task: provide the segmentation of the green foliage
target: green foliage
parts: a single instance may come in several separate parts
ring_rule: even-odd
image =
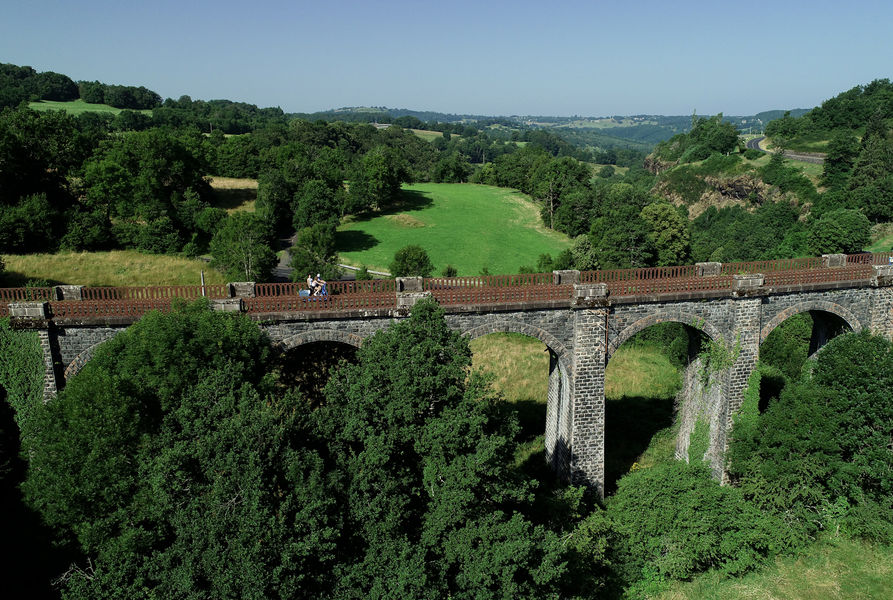
[[[80,566],[65,580],[67,597],[166,597],[267,598],[317,597],[326,588],[338,531],[331,495],[325,491],[322,461],[313,446],[319,445],[305,427],[307,417],[296,398],[269,398],[263,371],[271,349],[258,327],[245,318],[212,312],[205,303],[196,303],[167,314],[152,313],[99,348],[94,357],[53,402],[38,407],[29,439],[30,469],[24,488],[30,502],[50,524],[71,533],[91,562],[86,570]]]
[[[655,202],[644,207],[639,215],[649,228],[649,235],[657,253],[656,266],[680,265],[688,262],[690,252],[688,222],[682,218],[678,211],[670,204],[666,202]]]
[[[861,211],[849,209],[838,209],[827,213],[810,225],[808,236],[808,244],[811,251],[814,255],[837,253],[852,253],[859,252],[870,243],[870,231],[871,225],[868,219]]]
[[[362,159],[360,167],[355,173],[350,185],[351,201],[354,211],[371,210],[378,210],[388,205],[396,199],[402,183],[409,182],[410,178],[404,158],[398,151],[386,146],[378,146],[365,154]]]
[[[714,154],[728,154],[738,149],[740,143],[737,129],[731,123],[724,121],[721,113],[713,117],[707,118],[703,117],[699,118],[693,117],[692,129],[687,133],[678,134],[666,141],[661,142],[656,146],[653,154],[662,161],[675,162],[682,164],[704,160]]]
[[[793,316],[782,323],[760,344],[760,362],[777,368],[789,379],[794,380],[799,378],[803,366],[808,356],[813,327],[813,318],[809,312],[805,312]]]
[[[700,375],[701,382],[708,387],[713,381],[715,377],[735,364],[740,353],[741,347],[740,333],[731,349],[722,338],[715,340],[706,336],[702,341],[701,350],[698,356],[701,361]]]
[[[409,277],[413,276],[430,277],[434,267],[430,260],[426,251],[421,246],[415,245],[409,245],[402,248],[395,253],[394,259],[389,268],[393,277]]]
[[[706,420],[698,418],[690,435],[688,451],[688,462],[702,461],[704,456],[708,450],[710,442],[709,435],[709,424]]]
[[[889,454],[889,441],[893,432],[893,412],[887,399],[893,380],[893,347],[887,340],[862,333],[841,335],[829,342],[816,357],[811,378],[788,384],[758,419],[749,418],[736,423],[728,457],[730,474],[748,499],[772,514],[784,515],[788,534],[795,545],[835,521],[841,521],[855,531],[878,536],[884,541],[889,541],[890,528],[882,525],[890,518],[890,495],[893,490],[893,474]]]
[[[762,151],[752,148],[748,148],[743,152],[743,157],[748,160],[754,160],[758,159],[762,157],[764,153]]]
[[[699,461],[690,464],[676,461],[634,471],[620,480],[617,493],[607,503],[607,510],[617,530],[616,542],[621,561],[620,570],[626,580],[632,582],[643,579],[650,573],[660,578],[686,579],[699,572],[714,568],[729,574],[738,574],[754,569],[770,554],[773,536],[771,532],[772,522],[760,515],[756,508],[746,503],[740,491],[734,487],[722,486],[712,478],[709,468]]]
[[[356,281],[362,281],[369,280],[373,279],[372,275],[364,264],[356,273]]]
[[[31,415],[43,402],[44,371],[43,354],[36,332],[27,331],[14,331],[9,328],[9,318],[0,319],[0,356],[4,357],[0,363],[0,387],[6,392],[6,399],[15,411],[15,419],[21,432],[30,432],[32,425]]]
[[[455,277],[459,274],[457,270],[452,264],[447,264],[442,271],[441,274],[442,277]]]
[[[203,140],[196,132],[175,132],[153,129],[108,139],[84,166],[84,208],[100,217],[115,222],[114,230],[120,244],[153,252],[178,251],[196,228],[196,215],[208,206],[206,200],[211,190],[204,178],[209,170],[200,147]]]
[[[689,358],[698,348],[701,344],[701,336],[695,329],[678,322],[665,322],[648,327],[631,338],[627,343],[634,346],[641,345],[654,347],[664,354],[675,367],[682,368],[688,364]]]
[[[336,194],[323,180],[309,180],[303,184],[300,191],[296,196],[296,203],[293,222],[294,229],[299,230],[316,224],[336,219],[340,216],[340,208],[336,200]]]
[[[750,212],[739,206],[725,207],[719,210],[711,206],[691,223],[692,259],[696,261],[716,261],[720,262],[745,261],[807,255],[804,233],[805,228],[799,221],[799,210],[788,202],[769,202]]]
[[[213,258],[212,264],[233,281],[265,281],[269,279],[271,271],[277,261],[276,255],[269,246],[270,234],[267,224],[254,214],[240,211],[232,214],[223,222],[211,241],[210,248]]]
[[[336,263],[335,244],[335,224],[332,220],[327,222],[317,223],[298,232],[295,246],[290,250],[291,256],[292,277],[294,281],[303,281],[308,274],[320,273],[323,279],[336,279],[341,275]]]
[[[774,153],[768,164],[760,169],[760,174],[766,183],[776,186],[783,192],[796,194],[801,203],[817,201],[818,196],[815,187],[809,179],[797,170],[786,165],[782,152]]]
[[[280,171],[270,170],[260,174],[258,181],[257,199],[255,205],[255,211],[257,215],[269,224],[276,235],[283,235],[289,232],[292,225],[290,217],[294,193],[294,185],[284,177]]]
[[[331,454],[343,475],[346,530],[353,532],[351,544],[345,548],[351,558],[336,570],[337,594],[355,597],[554,597],[563,575],[562,550],[555,535],[527,521],[514,507],[527,496],[527,487],[509,471],[515,447],[516,421],[504,418],[477,377],[466,378],[471,359],[467,341],[447,327],[442,310],[430,301],[416,304],[410,317],[368,338],[358,352],[358,364],[345,366],[325,388],[327,403],[315,416],[323,433],[331,442]]]
[[[848,132],[838,132],[830,140],[823,165],[822,184],[827,187],[842,187],[848,182],[855,160],[858,155],[859,149],[855,136]]]
[[[598,207],[597,216],[593,221],[590,231],[601,268],[631,268],[648,266],[652,264],[654,256],[654,246],[649,235],[648,226],[641,217],[641,211],[652,200],[649,195],[626,183],[612,184]]]

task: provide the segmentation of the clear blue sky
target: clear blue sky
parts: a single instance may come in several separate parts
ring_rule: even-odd
[[[428,2],[357,0],[154,1],[102,0],[0,0],[0,61],[58,72],[80,79],[145,86],[166,97],[225,98],[302,113],[347,106],[375,106],[493,115],[557,115],[702,114],[744,115],[777,108],[810,108],[850,87],[893,75],[893,4],[889,0],[733,2],[639,0],[635,2],[459,0]]]

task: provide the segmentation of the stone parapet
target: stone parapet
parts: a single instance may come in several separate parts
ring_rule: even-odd
[[[18,303],[10,303],[8,306],[10,317],[16,317],[34,319],[49,319],[48,302],[20,302]]]
[[[396,280],[396,288],[398,292],[422,292],[424,288],[423,285],[423,277],[398,277]]]
[[[579,283],[580,275],[580,270],[556,270],[552,272],[553,274],[553,284],[556,285],[575,284]]]
[[[81,285],[62,285],[58,286],[55,286],[55,296],[57,300],[66,301],[79,301],[83,299],[82,289],[85,287]]]
[[[834,267],[842,267],[847,265],[846,254],[822,254],[822,261],[823,267],[829,268]]]
[[[893,285],[893,264],[887,265],[873,265],[872,285],[879,287],[885,287]]]
[[[256,297],[255,286],[255,282],[233,282],[229,284],[231,297],[241,298],[252,297]]]
[[[722,267],[722,263],[718,262],[701,262],[695,264],[697,276],[700,277],[717,276],[721,274]]]
[[[397,297],[397,304],[398,310],[403,311],[411,309],[415,304],[423,299],[432,297],[431,291],[425,292],[419,291],[421,292],[398,292]]]
[[[226,298],[224,299],[213,299],[210,301],[212,310],[220,312],[230,312],[237,313],[242,311],[242,298]]]
[[[595,306],[605,306],[607,303],[608,291],[607,284],[603,283],[595,283],[591,284],[575,284],[574,288],[573,305],[578,306],[592,307]]]
[[[738,296],[752,295],[764,285],[765,279],[763,274],[737,274],[733,275],[732,286],[733,295]]]

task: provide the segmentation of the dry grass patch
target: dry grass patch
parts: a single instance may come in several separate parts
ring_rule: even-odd
[[[649,346],[623,345],[612,356],[606,368],[605,379],[605,394],[607,398],[616,399],[627,397],[670,398],[674,397],[681,385],[680,372],[669,361],[667,357],[657,349]]]
[[[419,228],[426,227],[426,224],[422,221],[408,214],[395,214],[391,215],[386,215],[384,218],[396,225],[409,228]]]
[[[473,340],[469,343],[473,353],[473,368],[480,368],[493,377],[493,386],[509,402],[531,401],[545,405],[548,392],[549,354],[545,345],[538,340],[520,334],[500,333],[487,335]]]
[[[6,255],[2,257],[6,264],[3,285],[9,287],[23,286],[30,279],[44,279],[55,285],[66,284],[92,286],[164,285],[197,285],[201,284],[200,273],[204,271],[206,284],[225,283],[223,275],[209,267],[206,262],[174,256],[145,254],[134,251],[110,251],[106,252],[94,252],[18,255]]]
[[[258,183],[256,179],[219,177],[209,177],[209,183],[214,191],[213,205],[223,209],[230,213],[240,211],[254,211],[257,195]]]

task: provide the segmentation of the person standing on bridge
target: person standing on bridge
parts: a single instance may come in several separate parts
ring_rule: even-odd
[[[308,274],[307,279],[307,284],[311,295],[316,295],[317,291],[317,283],[313,278],[312,274]]]

